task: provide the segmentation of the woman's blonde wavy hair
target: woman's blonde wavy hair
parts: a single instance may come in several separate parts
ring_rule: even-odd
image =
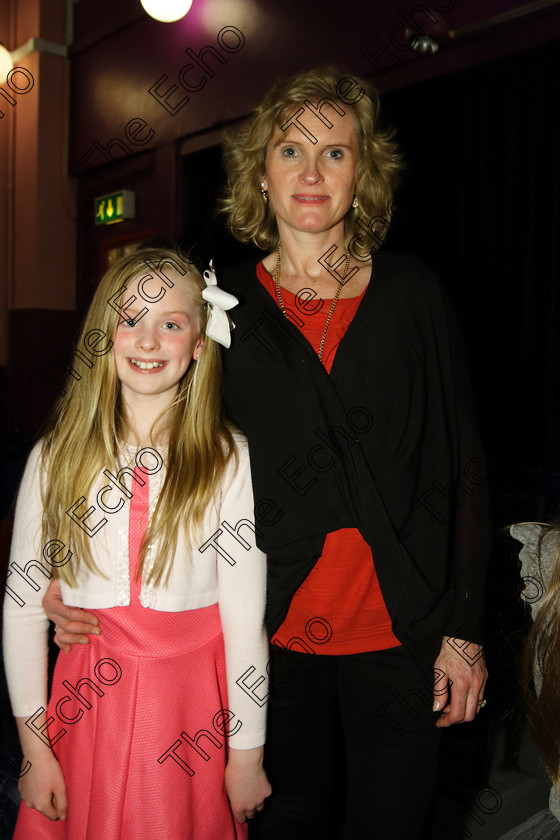
[[[252,243],[264,250],[276,250],[279,240],[274,212],[261,193],[260,182],[265,172],[266,148],[275,128],[283,125],[306,100],[314,104],[328,97],[354,115],[358,131],[360,151],[356,172],[356,192],[359,208],[350,207],[345,217],[345,244],[347,248],[354,237],[368,241],[359,250],[366,254],[380,245],[387,233],[392,213],[393,194],[398,182],[402,164],[397,145],[393,140],[394,130],[379,128],[379,95],[371,85],[361,78],[349,77],[332,67],[320,67],[279,82],[270,90],[245,124],[233,134],[226,135],[223,152],[227,178],[226,194],[220,203],[220,210],[227,215],[229,229],[238,240]],[[357,82],[358,93],[345,93],[346,82]],[[358,223],[358,217],[373,231],[368,237]],[[305,114],[300,118],[305,126]]]
[[[111,343],[121,316],[111,303],[121,307],[133,294],[140,298],[137,288],[138,280],[150,274],[156,278],[173,270],[189,288],[198,313],[200,333],[204,334],[209,311],[201,295],[206,283],[192,263],[174,251],[160,248],[141,250],[117,260],[100,281],[83,325],[77,348],[89,347],[94,356],[91,368],[82,364],[68,378],[65,394],[61,397],[46,428],[42,449],[43,500],[42,544],[53,538],[59,539],[72,554],[69,562],[53,569],[53,574],[75,587],[81,567],[100,574],[92,556],[90,537],[66,513],[81,496],[86,499],[105,467],[114,472],[123,466],[120,446],[125,439],[127,424]],[[148,546],[157,545],[157,557],[147,579],[156,583],[167,580],[179,533],[182,529],[188,544],[198,537],[205,511],[213,499],[230,458],[237,456],[233,434],[221,411],[222,368],[219,346],[206,336],[198,361],[193,361],[179,382],[175,398],[153,424],[150,437],[167,429],[169,438],[165,481],[141,548],[139,575],[142,571]],[[149,303],[140,300],[140,305],[149,307]],[[175,275],[168,285],[178,281]],[[88,501],[80,509],[86,511]]]

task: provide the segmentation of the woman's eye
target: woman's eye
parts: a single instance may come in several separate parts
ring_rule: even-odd
[[[295,148],[291,147],[287,147],[283,149],[282,154],[287,157],[293,157],[297,154],[297,150]]]
[[[332,159],[338,160],[338,159],[342,158],[343,154],[342,150],[337,149],[333,149],[328,151],[328,156]]]

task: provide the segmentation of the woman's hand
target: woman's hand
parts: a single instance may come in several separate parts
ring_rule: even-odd
[[[88,634],[100,635],[99,621],[96,617],[80,608],[66,606],[62,600],[59,580],[52,580],[42,601],[43,609],[48,617],[55,625],[55,633],[54,640],[61,650],[67,653],[71,651],[72,644],[89,644]]]
[[[256,812],[264,809],[264,800],[271,794],[272,790],[262,764],[263,749],[260,747],[255,749],[245,750],[230,749],[228,762],[225,771],[225,786],[234,817],[239,823],[243,823],[248,819],[254,818]]]
[[[435,725],[439,727],[447,727],[457,723],[472,721],[477,713],[485,706],[484,695],[485,685],[488,677],[482,647],[464,640],[445,636],[437,659],[434,665],[435,678],[434,683],[434,711],[442,711]]]
[[[67,801],[65,780],[59,763],[50,749],[46,748],[40,755],[34,755],[29,769],[20,779],[18,786],[22,801],[29,807],[39,811],[51,820],[66,820],[67,810]],[[26,757],[23,764],[27,762]]]

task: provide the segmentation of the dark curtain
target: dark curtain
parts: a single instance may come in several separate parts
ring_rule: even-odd
[[[382,96],[383,113],[396,127],[408,165],[397,200],[397,212],[386,247],[419,254],[438,269],[457,308],[468,347],[481,424],[487,448],[496,537],[489,571],[486,654],[491,677],[487,692],[491,712],[472,726],[447,733],[440,784],[449,802],[471,805],[468,792],[486,783],[490,763],[517,771],[524,720],[520,699],[519,656],[528,625],[521,599],[516,546],[500,530],[514,521],[559,519],[560,515],[560,456],[558,319],[560,315],[557,289],[559,270],[559,115],[560,43],[556,41],[532,50]],[[504,731],[501,755],[494,752],[496,731]],[[441,821],[448,805],[436,807],[436,823]]]
[[[493,469],[498,515],[504,519],[557,516],[560,493],[558,351],[559,199],[559,117],[560,41],[382,96],[383,112],[397,128],[397,136],[405,151],[408,167],[397,201],[397,213],[387,245],[395,250],[407,250],[424,258],[441,272],[461,319],[470,355],[482,427]]]

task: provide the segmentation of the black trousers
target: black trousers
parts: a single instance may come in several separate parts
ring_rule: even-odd
[[[291,652],[271,645],[271,691],[268,707],[268,727],[265,764],[273,790],[265,810],[252,821],[250,836],[254,840],[326,840],[343,837],[347,840],[420,840],[433,797],[440,740],[432,707],[433,675],[423,673],[402,647],[377,652],[340,656],[329,656]]]

